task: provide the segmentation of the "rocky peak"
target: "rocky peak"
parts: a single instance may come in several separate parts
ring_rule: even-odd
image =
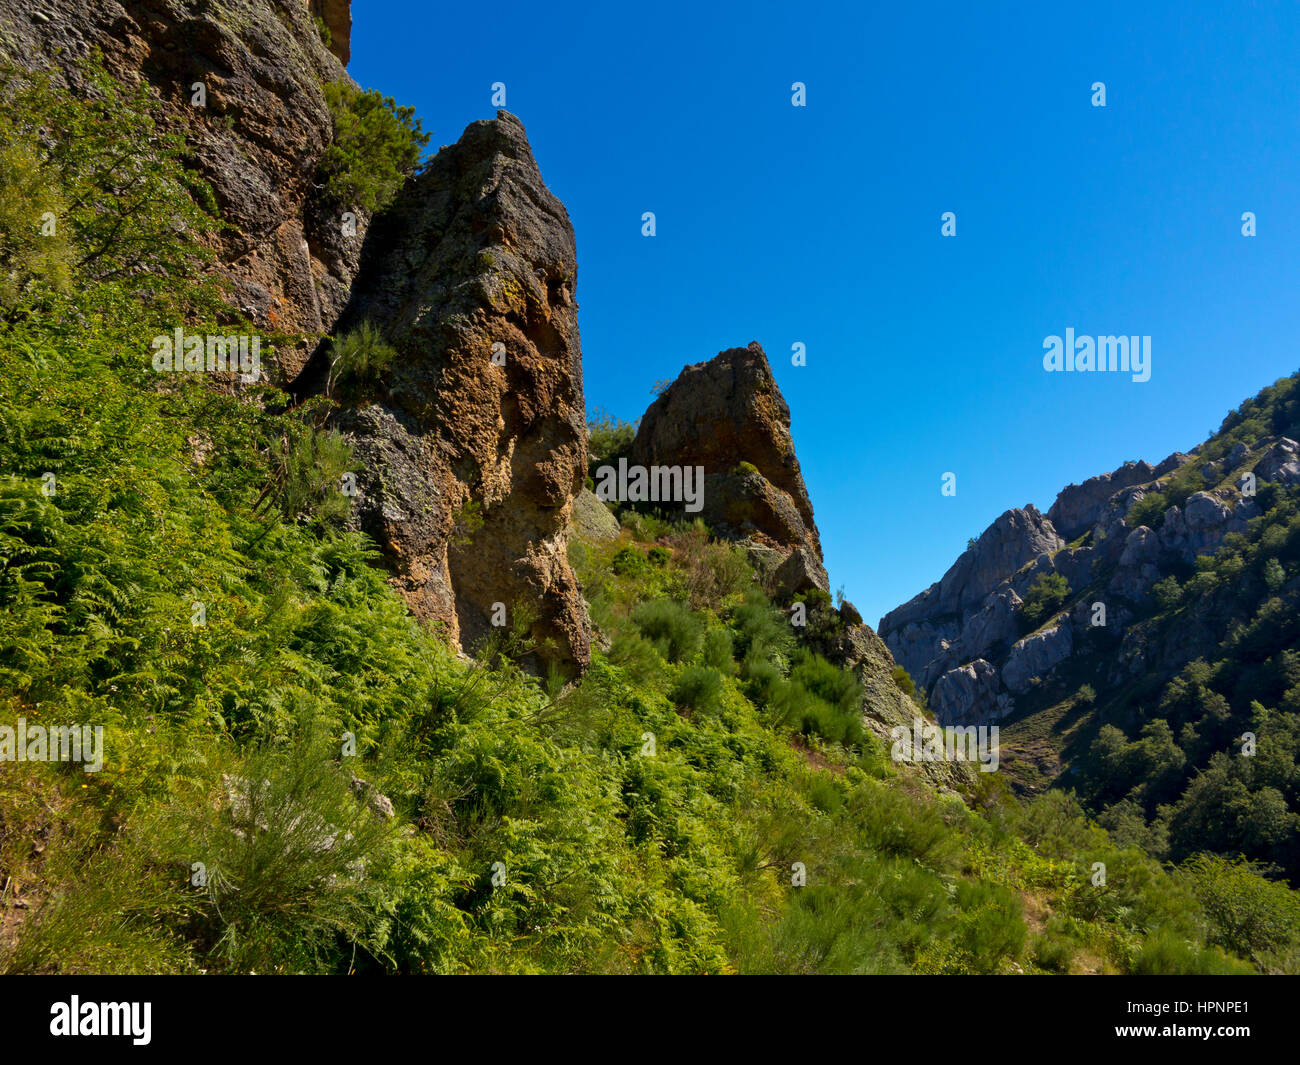
[[[359,478],[358,520],[384,548],[400,589],[417,615],[442,626],[452,643],[472,648],[489,632],[492,616],[504,608],[507,624],[530,618],[537,664],[555,663],[572,675],[589,662],[590,624],[565,548],[572,504],[584,481],[586,434],[575,286],[577,271],[574,233],[563,205],[546,189],[519,119],[501,110],[495,119],[475,122],[407,185],[369,234],[342,330],[369,321],[398,353],[377,387],[349,404],[339,419],[365,467]],[[304,373],[300,390],[323,385],[326,353],[322,351]]]
[[[1127,462],[1117,470],[1090,478],[1079,485],[1071,484],[1060,492],[1046,515],[1065,540],[1074,540],[1096,524],[1103,512],[1106,504],[1117,491],[1151,480],[1157,473],[1147,462]]]
[[[1015,613],[1034,570],[1050,565],[1051,556],[1065,546],[1050,520],[1030,505],[1003,512],[960,557],[939,581],[880,620],[880,634],[897,660],[917,682],[926,687],[947,672],[1012,639],[1016,628]],[[948,685],[960,680],[965,692],[976,674],[948,678]],[[988,680],[981,675],[979,690],[988,689]]]
[[[667,390],[655,400],[641,420],[629,461],[646,466],[701,465],[705,473],[704,508],[701,515],[717,534],[778,549],[783,557],[795,550],[805,551],[804,568],[820,569],[822,555],[812,507],[801,473],[790,429],[790,411],[778,387],[763,348],[755,341],[746,347],[724,350],[710,361],[687,366]]]

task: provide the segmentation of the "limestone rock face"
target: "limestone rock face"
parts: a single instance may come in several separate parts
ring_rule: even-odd
[[[418,616],[441,625],[452,643],[471,649],[487,634],[496,603],[504,605],[509,625],[529,615],[537,666],[552,663],[575,675],[589,663],[590,623],[565,552],[574,499],[582,489],[586,464],[586,432],[577,313],[575,236],[563,205],[546,189],[519,119],[501,110],[495,119],[475,122],[406,186],[369,234],[361,267],[341,329],[369,321],[399,353],[377,387],[344,410],[339,419],[363,463],[356,509],[359,523],[382,545],[402,593]],[[325,379],[324,351],[305,370],[299,389],[317,390]]]
[[[1258,479],[1264,482],[1277,482],[1290,485],[1300,483],[1300,443],[1285,437],[1281,437],[1269,447],[1255,467],[1255,472]]]
[[[221,271],[231,284],[233,302],[265,331],[325,333],[331,331],[347,299],[368,220],[357,217],[357,236],[344,236],[340,212],[326,204],[314,182],[316,166],[334,134],[321,83],[348,78],[339,58],[324,45],[306,0],[227,0],[205,6],[172,0],[42,0],[36,7],[21,0],[0,0],[0,57],[31,69],[53,70],[61,81],[79,89],[79,75],[72,63],[97,48],[103,52],[106,68],[126,84],[148,81],[162,100],[166,128],[187,138],[198,173],[212,185],[227,230],[215,238]],[[267,367],[283,383],[296,374],[308,352],[281,348],[281,365]],[[325,0],[326,21],[346,18],[350,0]],[[206,107],[193,106],[193,84],[206,87]]]
[[[999,686],[997,670],[983,658],[946,672],[936,683],[930,699],[938,722],[943,725],[981,724],[998,718],[1011,704],[1004,698],[999,702]]]
[[[1097,523],[1107,501],[1117,492],[1125,488],[1151,480],[1155,473],[1153,467],[1145,462],[1129,462],[1115,471],[1090,478],[1081,485],[1069,485],[1059,493],[1047,516],[1062,537],[1068,541],[1073,540]]]
[[[755,342],[744,348],[727,349],[708,362],[687,366],[672,385],[648,408],[640,423],[629,461],[642,466],[703,466],[705,474],[703,518],[718,535],[765,544],[786,552],[801,545],[820,563],[822,554],[813,511],[797,460],[790,430],[790,413],[761,346]]]
[[[958,559],[939,582],[882,618],[879,631],[896,658],[915,679],[922,676],[931,662],[944,650],[940,641],[955,641],[972,612],[982,611],[987,595],[1026,565],[1065,546],[1051,522],[1032,506],[1005,511]]]
[[[1061,616],[1053,625],[1020,640],[1013,646],[1002,669],[1002,679],[1008,690],[1014,694],[1022,694],[1030,689],[1032,678],[1045,676],[1056,666],[1070,656],[1073,650],[1073,630],[1066,617]]]

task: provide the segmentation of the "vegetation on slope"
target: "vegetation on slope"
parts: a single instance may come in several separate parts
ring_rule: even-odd
[[[63,207],[58,255],[20,241],[51,204],[118,196],[121,174],[91,157],[126,152],[147,196],[115,231],[211,208],[183,179],[183,147],[147,134],[148,101],[119,95],[105,79],[95,103],[7,81],[0,130],[22,179],[0,185],[2,247],[23,248],[0,319],[0,723],[103,725],[106,760],[94,774],[73,763],[0,761],[0,972],[1233,972],[1296,967],[1284,900],[1245,868],[1209,862],[1177,872],[1112,839],[1059,794],[1022,806],[986,782],[970,805],[899,774],[855,714],[853,679],[817,656],[764,597],[742,555],[703,530],[630,513],[618,542],[574,545],[574,559],[606,645],[579,686],[558,691],[521,672],[524,637],[505,631],[466,663],[415,622],[386,582],[371,545],[342,525],[347,445],[323,429],[324,402],[295,407],[273,388],[215,391],[196,374],[152,374],[149,338],[172,329],[233,331],[185,231],[151,229],[147,248]],[[74,143],[105,108],[97,146]]]

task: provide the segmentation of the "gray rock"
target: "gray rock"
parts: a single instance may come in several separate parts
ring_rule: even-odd
[[[351,789],[355,795],[362,799],[375,814],[386,820],[391,820],[395,815],[395,809],[391,799],[379,792],[374,785],[360,778],[353,776],[351,780]]]
[[[999,686],[997,671],[992,664],[982,658],[944,673],[935,684],[930,699],[937,721],[944,725],[961,725],[978,724],[997,719],[1009,712],[1011,706],[1006,700],[999,704],[998,693]]]
[[[1126,539],[1119,563],[1121,567],[1137,566],[1147,562],[1153,563],[1158,560],[1161,548],[1159,535],[1148,526],[1140,526],[1132,531]]]
[[[1119,490],[1148,481],[1156,474],[1147,462],[1128,462],[1115,471],[1091,478],[1079,485],[1071,484],[1060,492],[1046,515],[1061,536],[1072,541],[1097,523],[1106,504]]]
[[[1052,627],[1041,630],[1026,637],[1014,645],[1002,670],[1002,681],[1012,694],[1022,694],[1030,690],[1032,678],[1046,676],[1057,665],[1069,657],[1073,650],[1073,639],[1072,630],[1065,615],[1060,615]]]
[[[1288,485],[1300,483],[1300,444],[1289,438],[1281,437],[1266,451],[1254,468],[1257,478],[1261,482],[1275,482]]]
[[[829,590],[829,579],[825,568],[809,549],[804,547],[796,547],[773,574],[774,591],[778,601],[786,602],[798,594],[816,588],[824,592]]]
[[[1206,492],[1198,492],[1189,497],[1184,508],[1184,513],[1189,534],[1217,528],[1225,523],[1230,512],[1228,506],[1219,498]]]
[[[591,542],[609,541],[617,538],[621,529],[619,522],[604,504],[591,491],[584,488],[575,498],[573,508],[573,527],[576,534],[581,538]]]
[[[1003,512],[959,558],[939,582],[881,619],[880,634],[912,675],[920,675],[939,652],[938,638],[946,638],[951,642],[960,635],[963,617],[980,607],[988,594],[1031,562],[1045,555],[1049,556],[1065,545],[1050,522],[1032,506]]]

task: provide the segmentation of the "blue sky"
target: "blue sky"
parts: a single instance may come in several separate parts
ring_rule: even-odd
[[[1300,7],[1292,3],[1211,3],[599,4],[431,4],[424,0],[356,0],[351,75],[416,109],[435,146],[455,141],[469,122],[494,115],[491,84],[505,82],[508,108],[523,120],[547,185],[567,206],[577,235],[586,403],[633,421],[652,400],[651,385],[728,347],[762,343],[792,411],[792,427],[832,579],[872,622],[940,577],[966,544],[1006,508],[1033,503],[1045,511],[1060,488],[1137,458],[1155,461],[1200,442],[1238,402],[1300,366],[1296,260],[1300,243]],[[1151,335],[1152,379],[1136,384],[1126,375],[1045,373],[1042,340],[1071,326],[1079,334]],[[942,212],[957,214],[957,237],[940,236]],[[1241,236],[1242,212],[1257,214],[1258,236]],[[657,236],[641,236],[642,212],[656,212]],[[791,106],[793,82],[807,84],[807,107]],[[1093,82],[1106,83],[1106,108],[1091,106]],[[941,496],[941,476],[957,473],[957,495]],[[791,366],[793,343],[806,344],[807,366]]]

